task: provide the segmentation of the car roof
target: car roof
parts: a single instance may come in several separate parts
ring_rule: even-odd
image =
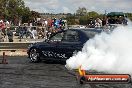
[[[62,30],[52,34],[51,37],[57,34],[58,33],[64,32],[68,30],[72,30],[84,33],[85,35],[87,31],[98,33],[101,33],[103,31],[101,29],[91,28],[87,28],[81,29],[83,28],[79,29],[81,28],[74,28],[70,29]]]
[[[68,29],[71,30],[75,30],[84,32],[87,31],[91,31],[99,33],[103,32],[102,31],[102,29],[90,28],[86,28],[82,29],[81,27],[81,29],[77,28],[75,29]]]

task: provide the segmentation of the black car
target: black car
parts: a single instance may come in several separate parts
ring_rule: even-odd
[[[42,59],[47,60],[64,60],[64,61],[70,57],[75,53],[76,53],[76,52],[81,50],[85,42],[91,38],[95,36],[95,34],[97,34],[101,32],[101,30],[91,29],[69,29],[67,30],[59,31],[59,32],[52,34],[52,36],[48,39],[46,41],[40,42],[35,43],[29,46],[27,53],[28,53],[28,56],[32,62],[38,62],[42,60]]]

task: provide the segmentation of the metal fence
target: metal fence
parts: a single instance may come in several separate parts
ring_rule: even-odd
[[[10,51],[23,50],[27,50],[29,45],[33,43],[27,43],[25,42],[26,43],[16,42],[18,43],[14,42],[16,43],[11,42],[13,43],[7,42],[4,43],[3,41],[1,44],[0,42],[0,51]]]

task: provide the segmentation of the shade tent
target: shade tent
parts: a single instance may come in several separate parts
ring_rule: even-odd
[[[122,12],[111,12],[107,14],[107,17],[110,17],[119,16],[117,17],[122,16],[124,17],[126,15]]]

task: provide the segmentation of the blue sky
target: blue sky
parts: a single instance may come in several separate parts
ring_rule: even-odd
[[[25,1],[25,5],[29,7],[30,7],[31,10],[33,10],[37,11],[41,13],[52,13],[50,12],[55,13],[75,13],[79,6],[80,7],[86,7],[88,11],[96,11],[100,13],[105,13],[105,9],[108,12],[132,12],[132,0],[23,0]]]

